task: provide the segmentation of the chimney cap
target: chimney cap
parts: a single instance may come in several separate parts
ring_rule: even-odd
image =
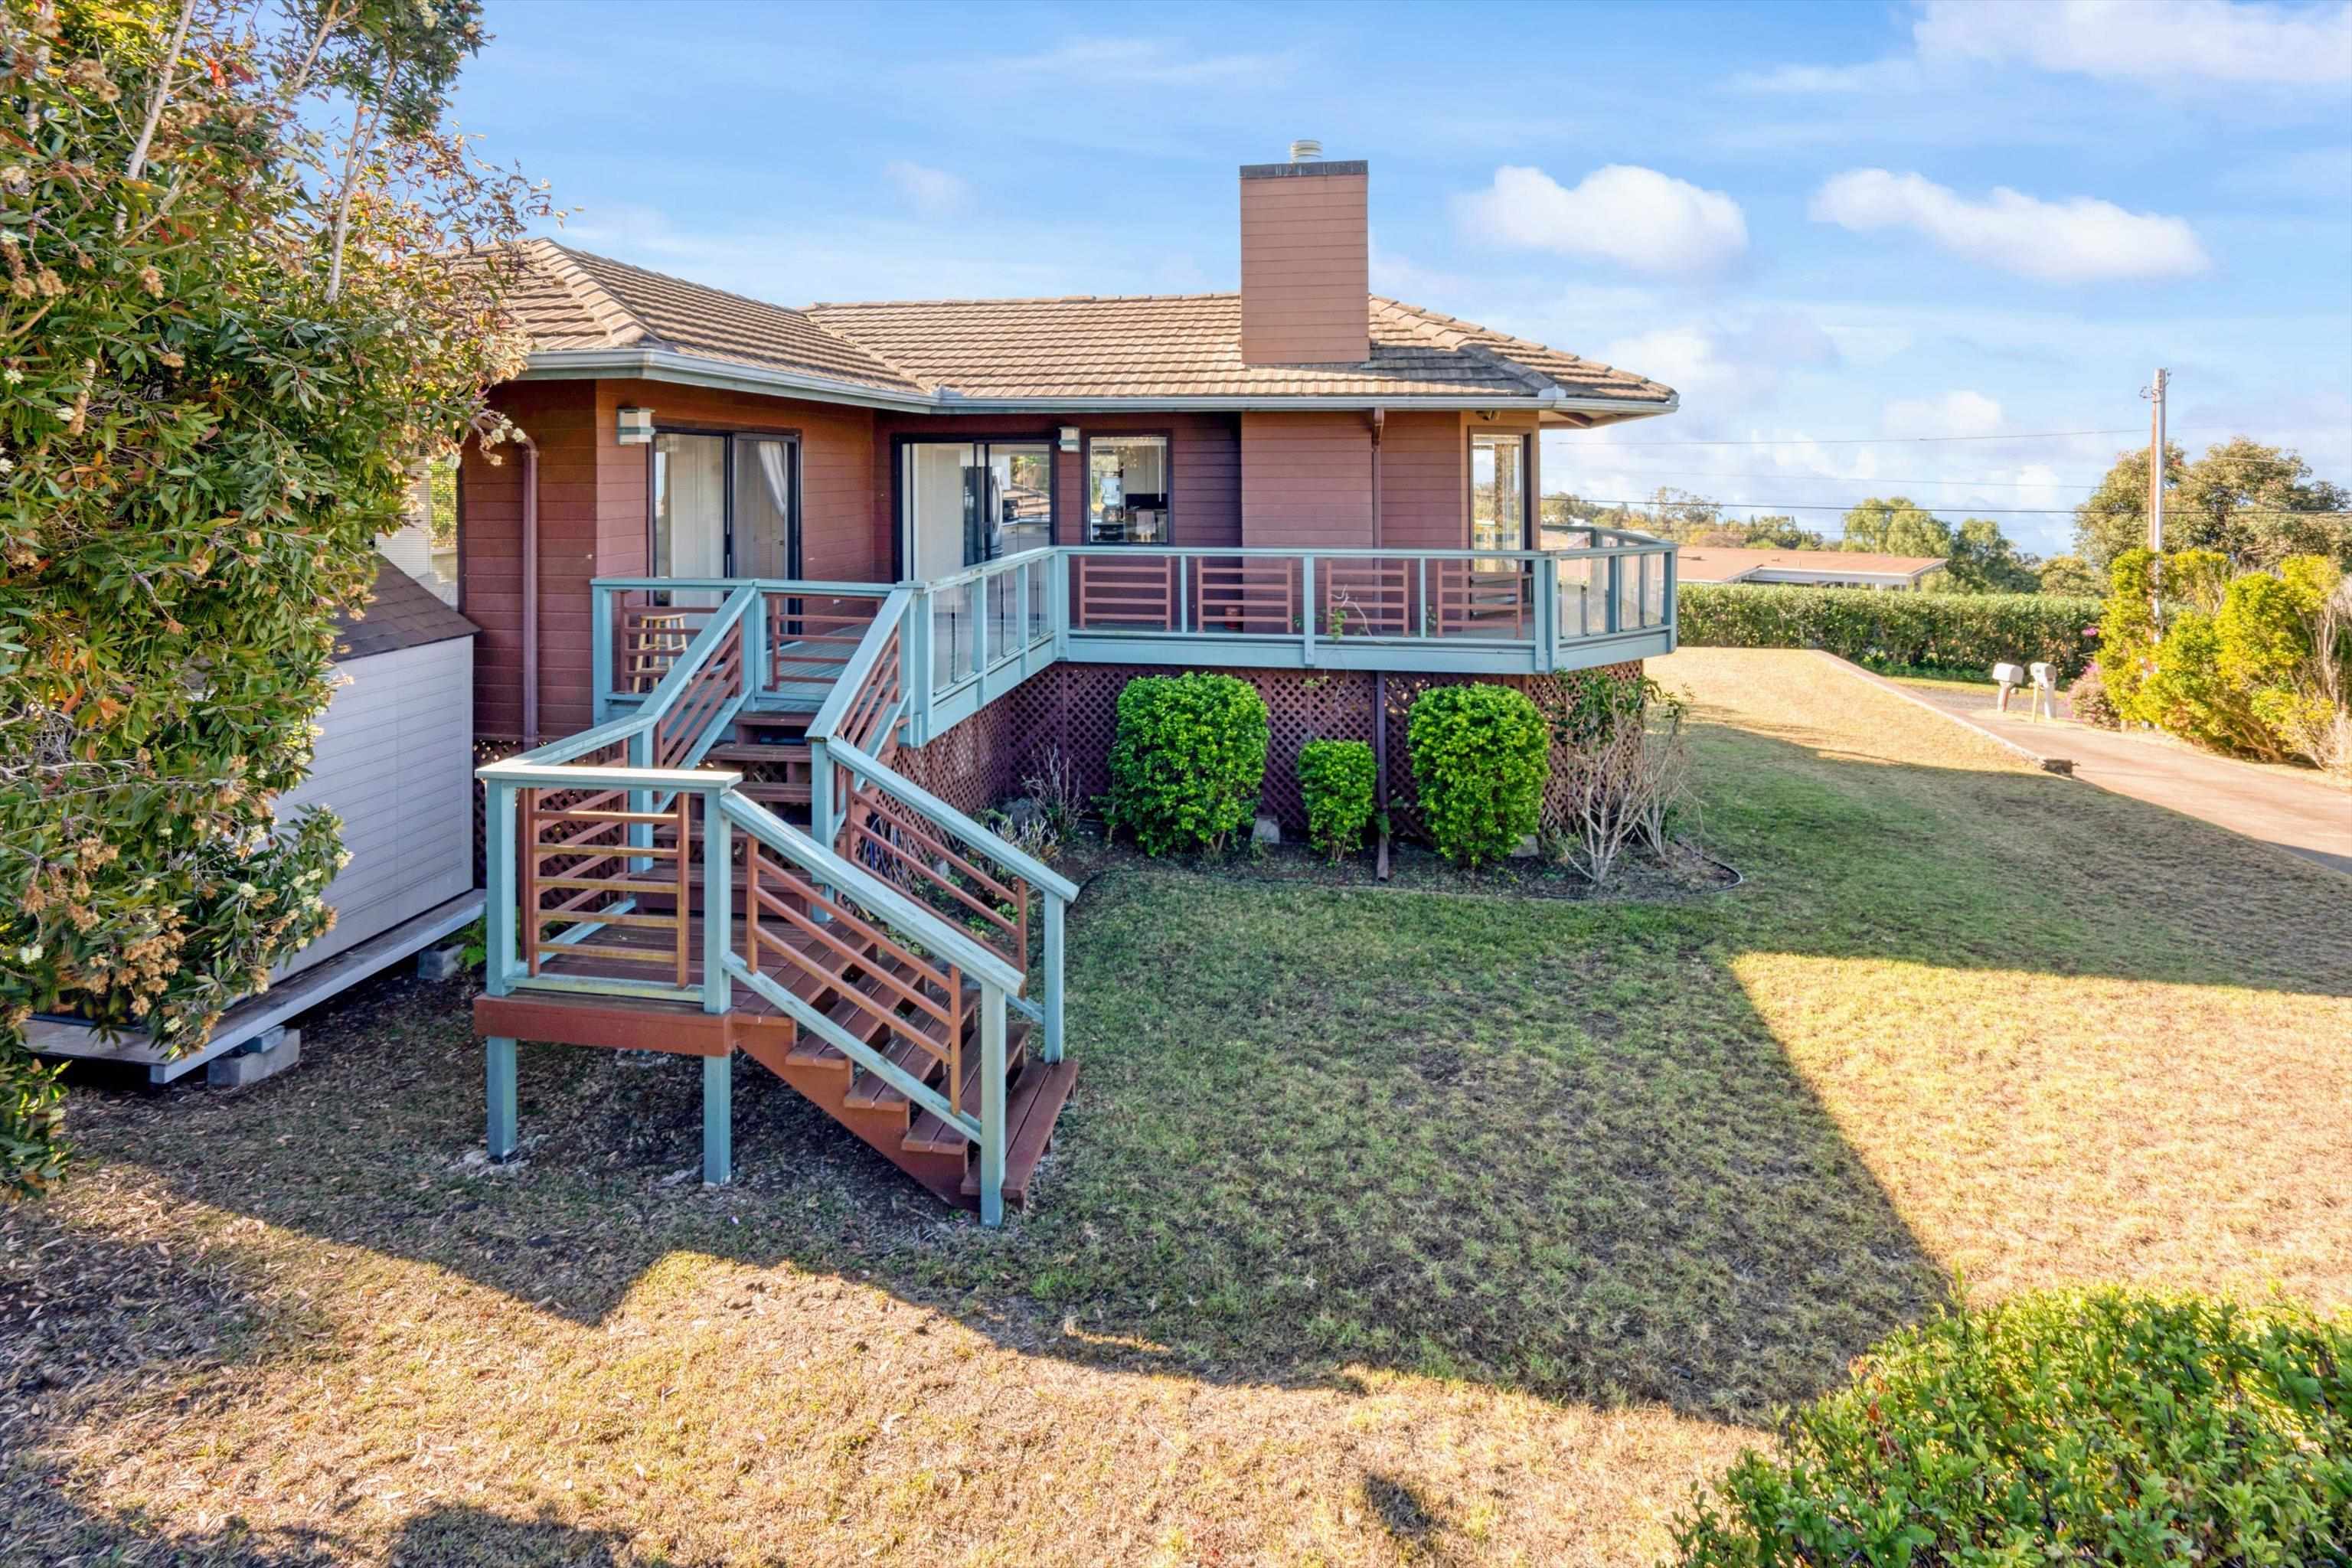
[[[1322,145],[1318,139],[1295,139],[1289,146],[1289,160],[1294,163],[1314,162],[1322,159]]]

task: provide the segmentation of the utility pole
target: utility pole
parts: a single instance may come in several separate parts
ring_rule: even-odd
[[[2159,366],[2155,373],[2152,386],[2142,393],[2152,404],[2147,505],[2147,547],[2156,559],[2150,563],[2151,616],[2161,627],[2160,573],[2164,547],[2163,531],[2166,453],[2166,396],[2168,380],[2168,370]]]

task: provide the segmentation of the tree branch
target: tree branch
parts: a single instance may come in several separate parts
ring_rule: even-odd
[[[137,180],[142,176],[158,122],[173,84],[177,66],[192,21],[195,0],[183,0],[176,24],[159,80],[151,96],[142,128],[127,163],[125,179]]]

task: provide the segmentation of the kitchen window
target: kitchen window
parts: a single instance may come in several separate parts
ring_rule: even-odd
[[[1170,438],[1165,435],[1089,436],[1087,442],[1087,542],[1090,544],[1134,544],[1165,545],[1171,542]]]

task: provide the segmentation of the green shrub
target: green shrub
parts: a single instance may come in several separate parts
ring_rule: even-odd
[[[1983,675],[1997,662],[2050,662],[2064,679],[2081,672],[2095,650],[2101,607],[2097,600],[2033,594],[1963,595],[1748,584],[1688,584],[1677,592],[1678,636],[1683,644],[1696,647],[1815,647],[1865,664],[1960,670]]]
[[[2068,692],[2070,710],[2075,721],[2093,727],[2112,730],[2120,729],[2120,718],[2106,690],[2099,664],[2094,662],[2074,680]]]
[[[1538,827],[1543,791],[1549,771],[1549,747],[1546,723],[1533,702],[1517,690],[1489,683],[1431,688],[1415,701],[1410,712],[1408,738],[1419,804],[1426,827],[1441,854],[1470,867],[1503,857]]]
[[[1139,678],[1128,683],[1118,699],[1116,736],[1110,756],[1111,792],[1105,813],[1111,827],[1129,830],[1148,854],[1160,855],[1188,845],[1221,850],[1229,837],[1251,821],[1263,776],[1268,737],[1267,710],[1254,688],[1234,677],[1195,671],[1180,676]]]
[[[2251,571],[2231,577],[2227,558],[2214,552],[2183,551],[2160,558],[2142,549],[2116,558],[2104,616],[2109,694],[2120,717],[2152,724],[2195,743],[2273,762],[2301,755],[2325,767],[2352,772],[2344,693],[2352,689],[2352,640],[2343,631],[2352,606],[2335,563],[2316,555],[2287,556],[2274,571]],[[2165,612],[2160,637],[2148,603],[2152,588],[2160,592]]]
[[[1895,1333],[1855,1364],[1853,1382],[1792,1415],[1778,1459],[1749,1452],[1677,1522],[1676,1537],[1685,1568],[1829,1563],[1940,1565],[2091,1563],[2119,1565],[2343,1563],[2352,1531],[2352,1327],[2291,1308],[2255,1313],[2221,1301],[2106,1289],[2023,1297],[1982,1312],[1961,1310]]]
[[[1374,815],[1376,763],[1370,745],[1356,740],[1318,739],[1301,747],[1297,773],[1307,814],[1310,841],[1336,860],[1358,848]]]

